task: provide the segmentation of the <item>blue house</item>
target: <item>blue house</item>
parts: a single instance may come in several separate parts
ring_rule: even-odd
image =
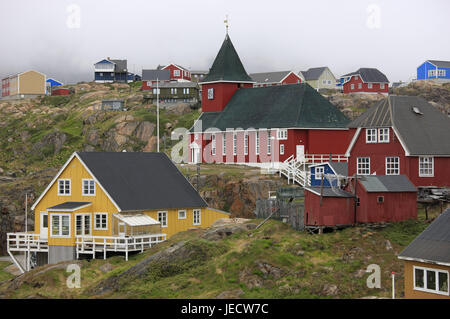
[[[94,81],[98,83],[105,83],[122,82],[126,83],[135,81],[136,78],[135,74],[128,72],[127,65],[127,60],[114,60],[109,58],[104,59],[94,64]]]
[[[417,80],[422,80],[429,79],[433,80],[437,82],[450,82],[450,61],[427,60],[423,63],[417,68]]]
[[[322,181],[322,177],[324,174],[323,183],[323,187],[331,187],[331,185],[335,186],[340,187],[340,179],[347,177],[348,175],[348,162],[324,162],[326,163],[315,164],[310,166],[310,186],[321,186]],[[339,179],[333,179],[331,184],[329,180],[324,176],[333,175],[341,178]]]
[[[46,94],[51,94],[51,89],[56,86],[60,86],[64,84],[63,83],[56,80],[52,78],[47,78],[46,83]]]

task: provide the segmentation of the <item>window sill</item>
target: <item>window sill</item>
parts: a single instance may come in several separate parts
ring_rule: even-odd
[[[435,294],[447,296],[449,296],[449,293],[447,292],[442,292],[433,290],[429,290],[424,288],[418,288],[414,287],[413,290],[423,292]]]

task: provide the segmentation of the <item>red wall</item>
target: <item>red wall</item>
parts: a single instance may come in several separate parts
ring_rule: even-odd
[[[63,95],[68,95],[70,94],[69,89],[65,88],[61,88],[59,89],[53,89],[51,93],[52,96]]]
[[[448,171],[450,167],[450,157],[434,157],[434,177],[419,177],[418,160],[420,159],[416,156],[405,156],[405,152],[393,129],[390,129],[389,143],[366,143],[366,129],[362,128],[360,133],[350,153],[350,157],[348,163],[348,170],[349,176],[353,176],[356,172],[357,166],[357,157],[370,157],[370,174],[385,175],[385,165],[386,157],[393,156],[398,156],[400,161],[400,174],[406,175],[415,186],[450,186],[450,175]]]
[[[251,88],[254,86],[251,84],[247,84],[233,83],[224,82],[220,83],[202,84],[202,112],[218,112],[223,110],[235,92],[240,86],[243,88]],[[212,100],[208,99],[208,88],[214,88],[214,97]]]
[[[308,154],[330,154],[328,153],[337,154],[345,154],[349,144],[350,138],[350,131],[346,129],[336,130],[328,130],[312,129],[308,131],[308,138],[309,136],[308,144]]]
[[[2,96],[8,96],[9,94],[9,78],[7,78],[2,80]]]
[[[282,82],[282,84],[293,84],[302,83],[302,81],[300,77],[294,73],[292,71]],[[297,82],[298,81],[300,82]]]
[[[354,221],[354,198],[332,197],[322,197],[322,205],[320,205],[320,196],[317,195],[305,189],[305,206],[304,217],[305,225],[333,226],[340,225],[351,225]]]
[[[191,75],[189,71],[186,71],[187,73],[186,75],[184,74],[185,72],[184,70],[172,64],[171,64],[167,66],[162,69],[169,69],[170,71],[170,79],[173,80],[184,79],[190,81],[191,81]],[[180,75],[179,76],[175,76],[174,74],[174,70],[178,70],[180,71]]]
[[[384,83],[384,89],[380,89],[380,83],[372,83],[372,88],[368,88],[368,83],[363,82],[360,75],[358,77],[357,81],[353,75],[350,80],[343,85],[343,92],[346,93],[362,92],[371,93],[388,93],[388,83]],[[358,88],[358,84],[362,84],[362,88],[360,89]],[[352,91],[351,87],[351,84],[354,84],[354,88]]]

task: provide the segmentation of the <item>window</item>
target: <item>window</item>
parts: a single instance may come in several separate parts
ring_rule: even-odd
[[[92,179],[83,179],[82,182],[82,195],[85,196],[90,196],[95,195],[95,181]]]
[[[244,134],[244,155],[248,155],[248,134],[246,131]]]
[[[354,90],[355,86],[354,88],[354,84],[351,84],[351,89]]]
[[[428,72],[428,76],[431,77],[435,77],[436,75],[436,70],[429,70]]]
[[[378,196],[377,199],[377,203],[383,203],[384,201],[384,196]]]
[[[373,88],[373,84],[372,83],[368,83],[368,88],[371,89]]]
[[[438,72],[438,76],[443,77],[447,76],[446,75],[446,70],[442,69],[439,69]]]
[[[108,214],[106,213],[96,213],[94,214],[95,218],[94,229],[97,230],[107,230],[108,228],[107,220],[108,218]]]
[[[162,227],[166,227],[168,226],[167,217],[167,212],[165,211],[160,211],[162,212],[158,212],[158,221],[160,222],[161,226]]]
[[[90,215],[88,214],[76,214],[75,217],[76,235],[79,236],[91,235],[91,230]]]
[[[256,131],[255,140],[255,151],[258,156],[259,153],[259,133],[260,132]]]
[[[280,155],[284,155],[284,144],[280,144]]]
[[[201,223],[201,211],[200,209],[196,209],[194,210],[193,211],[193,225],[200,225]]]
[[[222,150],[223,155],[226,155],[226,133],[223,133],[222,140]]]
[[[179,210],[178,213],[178,219],[186,219],[186,210]]]
[[[59,179],[58,182],[58,195],[65,196],[71,195],[70,187],[70,183],[71,183],[70,179]]]
[[[215,134],[212,134],[211,139],[212,137],[212,155],[216,155],[216,138]]]
[[[267,154],[271,154],[271,132],[269,129],[267,132]]]
[[[366,143],[376,143],[377,141],[377,130],[375,129],[366,129]]]
[[[398,175],[400,174],[399,163],[399,157],[386,157],[386,175]]]
[[[358,85],[358,89],[362,89],[362,83],[359,83]]]
[[[382,128],[378,129],[378,142],[381,143],[389,143],[389,128]]]
[[[449,295],[449,275],[448,271],[444,270],[428,268],[413,266],[414,271],[413,274],[414,289],[417,290],[439,294],[445,295]]]
[[[174,76],[180,76],[180,70],[174,70],[173,72]]]
[[[151,81],[147,81],[146,84],[147,86],[151,87]]]
[[[370,175],[370,158],[368,157],[358,157],[357,160],[357,174],[362,175]]]
[[[160,94],[160,88],[156,89],[158,88],[153,88],[153,94]]]
[[[328,80],[327,83],[329,85],[331,85],[331,80]]]
[[[385,84],[383,83],[380,84],[380,89],[384,89],[385,88]]]
[[[419,157],[419,176],[422,177],[433,177],[434,175],[434,158],[432,157]]]
[[[356,206],[360,206],[360,199],[358,196],[356,199]]]
[[[278,140],[286,140],[288,135],[288,130],[286,129],[279,129],[277,132],[277,136]]]
[[[315,179],[321,179],[324,173],[324,167],[322,166],[317,166],[319,167],[315,167]]]
[[[359,78],[357,74],[354,78],[355,80],[359,80],[357,79]]]
[[[208,91],[208,99],[210,100],[214,99],[214,88],[209,88]]]
[[[322,80],[322,84],[324,84],[325,85],[327,81],[326,80]]]
[[[50,233],[52,237],[70,237],[70,214],[51,214],[51,231]]]
[[[237,134],[235,133],[233,133],[233,155],[236,155],[237,153]]]

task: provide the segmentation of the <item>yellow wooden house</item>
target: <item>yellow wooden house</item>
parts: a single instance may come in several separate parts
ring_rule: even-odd
[[[124,253],[127,259],[130,252],[141,251],[167,239],[175,233],[193,228],[208,227],[218,219],[230,217],[228,213],[209,208],[207,204],[165,153],[103,152],[74,152],[33,205],[35,220],[35,231],[31,233],[8,233],[8,251],[15,261],[13,252],[25,252],[27,256],[25,269],[18,265],[23,271],[29,269],[29,258],[33,255],[37,264],[54,263],[76,259],[85,254],[95,257],[99,255],[104,258],[111,251]]]

